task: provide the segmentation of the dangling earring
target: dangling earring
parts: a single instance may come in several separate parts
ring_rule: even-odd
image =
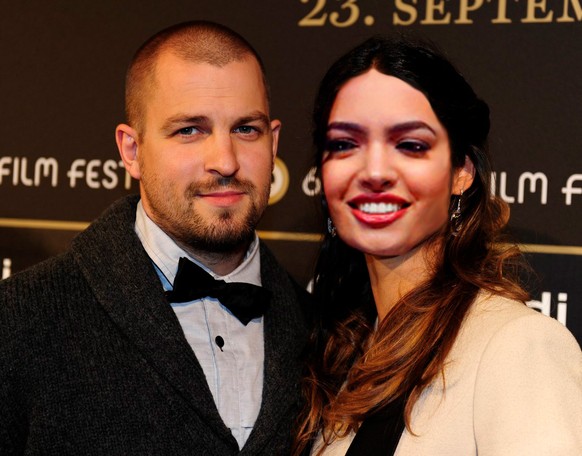
[[[456,207],[451,214],[450,219],[452,229],[451,232],[452,236],[456,236],[459,234],[461,227],[461,201],[463,193],[462,189],[458,196],[457,203]]]
[[[334,226],[333,222],[329,216],[327,222],[327,227],[328,233],[332,236],[330,237],[334,237],[337,235],[337,231],[335,226]]]

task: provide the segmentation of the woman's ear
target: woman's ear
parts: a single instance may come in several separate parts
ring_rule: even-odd
[[[456,195],[460,195],[472,185],[475,175],[475,168],[473,163],[469,157],[465,154],[465,161],[463,166],[455,170],[454,174],[452,190],[452,194]]]

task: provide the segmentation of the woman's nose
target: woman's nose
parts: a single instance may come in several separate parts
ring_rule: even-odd
[[[386,145],[380,144],[373,144],[368,149],[364,155],[365,162],[362,171],[360,180],[363,187],[369,190],[377,192],[382,191],[394,185],[397,178],[396,170],[394,166],[392,154],[390,150]]]

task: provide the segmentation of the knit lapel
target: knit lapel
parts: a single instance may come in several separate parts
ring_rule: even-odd
[[[236,442],[220,417],[207,384],[203,371],[185,337],[175,314],[166,300],[158,276],[134,231],[135,211],[138,198],[132,197],[120,200],[76,239],[72,249],[80,268],[98,300],[122,333],[131,341],[166,384],[163,389],[173,388],[202,420],[209,425],[213,432],[236,446]]]
[[[295,413],[299,402],[299,391],[298,382],[300,375],[299,357],[307,336],[304,319],[294,286],[288,274],[284,271],[264,244],[261,244],[261,274],[262,286],[271,291],[272,297],[270,308],[264,315],[265,357],[263,396],[261,410],[251,435],[243,448],[241,455],[258,454],[263,448],[269,448],[269,441],[273,438],[273,433],[281,431],[279,423],[284,419],[288,421],[288,413]],[[292,429],[286,429],[290,437]]]

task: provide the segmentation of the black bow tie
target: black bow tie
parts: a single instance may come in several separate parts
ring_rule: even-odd
[[[187,302],[206,297],[215,297],[236,317],[246,326],[249,321],[264,314],[269,304],[270,298],[270,292],[262,287],[246,283],[234,282],[228,283],[222,280],[215,279],[201,268],[183,256],[179,261],[178,269],[173,286],[173,290],[166,292],[166,296],[169,301],[174,303]]]

